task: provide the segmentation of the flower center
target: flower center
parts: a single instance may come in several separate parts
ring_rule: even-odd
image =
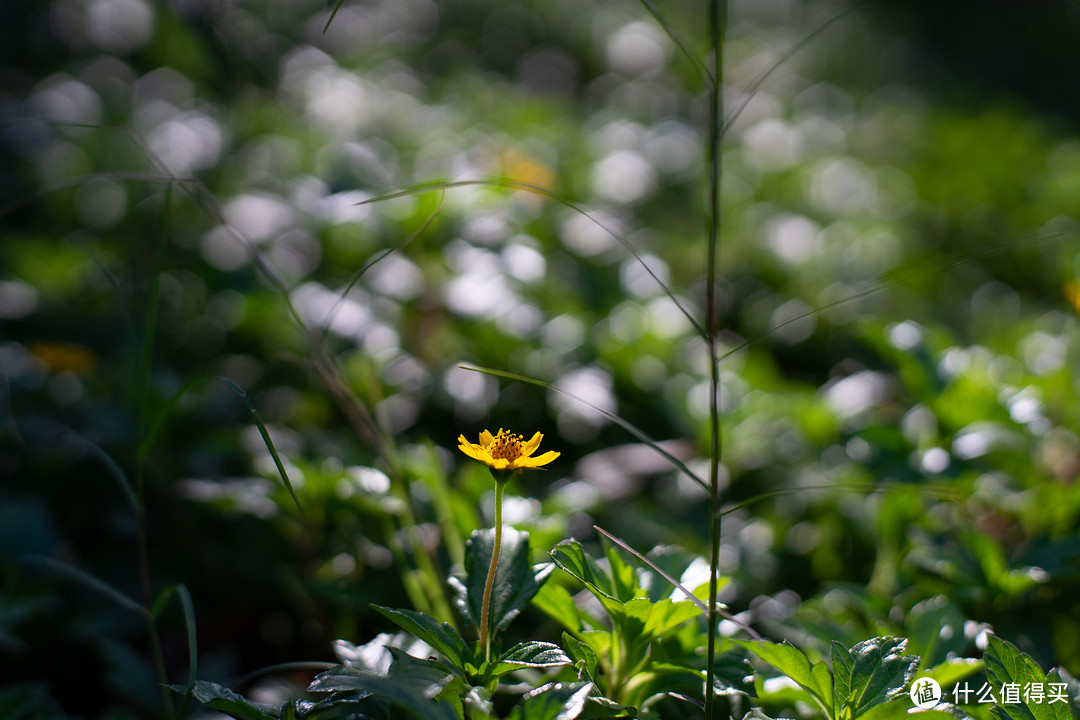
[[[500,431],[487,450],[493,459],[505,459],[509,461],[513,461],[517,459],[522,455],[523,447],[523,437],[520,435],[511,434]]]

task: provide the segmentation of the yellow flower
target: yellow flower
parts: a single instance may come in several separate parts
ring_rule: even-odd
[[[560,452],[550,451],[536,457],[532,457],[544,436],[537,431],[527,443],[522,435],[512,434],[501,429],[494,437],[488,430],[481,431],[478,444],[468,442],[463,434],[458,437],[459,449],[465,454],[472,458],[488,465],[493,469],[512,472],[527,468],[536,468],[547,464],[559,457]]]

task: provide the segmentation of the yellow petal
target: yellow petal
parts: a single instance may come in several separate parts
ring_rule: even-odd
[[[537,467],[548,464],[560,456],[561,453],[554,451],[549,451],[534,458],[523,458],[518,461],[521,467]]]
[[[508,460],[504,458],[491,458],[489,455],[487,460],[484,461],[492,467],[496,469],[505,469],[511,464]]]
[[[485,447],[489,446],[493,443],[494,439],[492,435],[489,431],[485,429],[480,433],[479,440],[481,445]]]
[[[539,446],[543,436],[540,432],[536,432],[528,442],[523,447],[521,456],[526,458],[532,455]]]
[[[492,458],[485,448],[474,444],[463,444],[458,447],[466,455],[474,459],[487,464],[491,464]]]

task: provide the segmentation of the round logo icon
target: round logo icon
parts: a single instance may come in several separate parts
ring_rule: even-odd
[[[941,701],[942,695],[942,690],[938,682],[930,678],[918,678],[913,682],[909,691],[909,695],[911,700],[916,707],[923,710],[934,707]]]

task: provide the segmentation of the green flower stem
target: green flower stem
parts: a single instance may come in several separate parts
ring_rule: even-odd
[[[496,477],[495,511],[494,526],[494,539],[491,562],[490,563],[483,596],[481,613],[480,634],[480,641],[485,653],[485,661],[490,662],[490,645],[489,626],[490,602],[501,549],[502,521],[502,507],[503,495],[508,476]]]

